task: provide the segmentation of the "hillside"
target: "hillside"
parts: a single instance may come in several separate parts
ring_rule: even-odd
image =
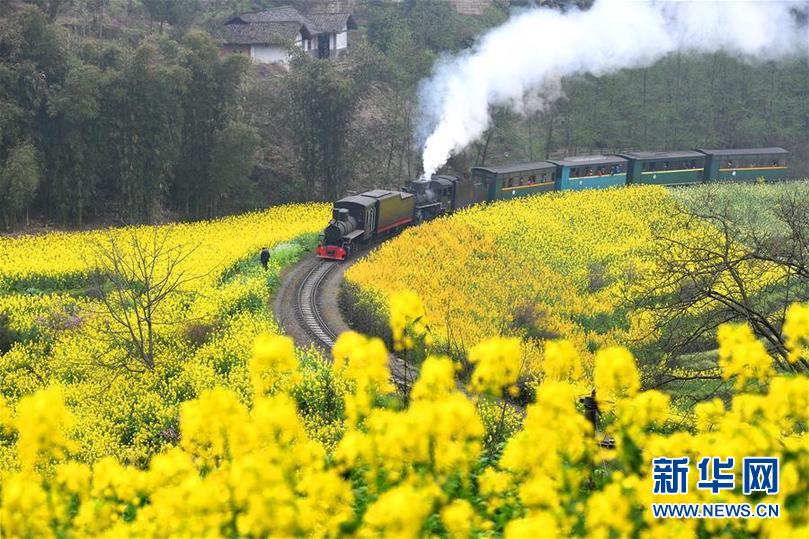
[[[410,230],[385,244],[346,272],[346,305],[354,321],[367,331],[384,335],[390,295],[404,289],[415,291],[422,299],[440,350],[462,360],[468,353],[468,346],[491,334],[519,336],[528,372],[540,372],[546,341],[562,338],[572,342],[580,355],[588,359],[594,351],[612,345],[627,346],[647,360],[646,380],[665,379],[664,373],[693,369],[708,377],[715,363],[694,360],[690,352],[714,349],[716,334],[703,328],[700,339],[678,342],[690,324],[710,326],[703,317],[720,320],[728,316],[706,299],[695,302],[674,315],[655,306],[672,304],[684,285],[671,280],[672,256],[695,256],[694,262],[708,256],[687,250],[722,246],[721,238],[716,236],[720,221],[693,218],[701,213],[721,209],[735,232],[734,241],[752,241],[746,231],[753,231],[756,241],[791,234],[777,210],[785,198],[797,197],[806,205],[809,182],[762,185],[707,185],[671,190],[645,186],[599,191],[566,192],[520,199],[473,208]],[[779,297],[783,293],[779,265],[770,262],[752,263],[741,256],[731,264],[749,285],[741,294]],[[806,279],[796,276],[790,292],[796,300],[808,294]],[[704,278],[729,279],[729,275],[705,273]],[[762,300],[762,310],[777,308]],[[688,281],[693,288],[700,282]]]
[[[359,27],[350,33],[349,53],[337,61],[319,61],[300,54],[288,67],[250,63],[244,55],[220,55],[220,44],[210,36],[234,13],[271,7],[285,2],[180,1],[40,2],[18,0],[0,4],[0,107],[4,128],[0,136],[0,224],[5,232],[26,227],[78,227],[204,219],[291,201],[338,198],[347,192],[376,187],[395,187],[420,174],[425,113],[417,91],[440,57],[470,49],[485,31],[502,23],[510,15],[506,3],[495,2],[479,16],[461,15],[446,2],[422,1],[387,3],[359,1],[352,5]],[[464,176],[471,166],[632,149],[657,150],[703,147],[749,147],[782,146],[789,150],[792,177],[807,175],[806,118],[809,65],[798,58],[754,63],[722,52],[710,55],[671,54],[655,64],[597,77],[586,75],[563,78],[545,100],[525,102],[524,115],[494,106],[492,126],[473,144],[453,156],[445,169]]]
[[[773,371],[769,355],[745,325],[727,325],[719,330],[722,376],[736,381],[734,394],[700,403],[687,415],[662,391],[641,388],[642,371],[627,348],[607,347],[583,357],[569,341],[547,343],[524,415],[508,413],[503,396],[516,394],[526,364],[519,340],[492,333],[478,342],[468,341],[472,381],[460,392],[455,376],[465,365],[428,353],[408,397],[393,393],[386,348],[382,341],[348,331],[337,340],[330,365],[312,351],[296,351],[291,340],[278,335],[265,303],[281,268],[295,260],[327,217],[325,205],[292,205],[212,222],[156,228],[128,228],[106,233],[58,234],[1,241],[11,260],[0,268],[0,338],[6,339],[0,358],[0,529],[9,536],[157,537],[375,536],[430,537],[506,536],[588,537],[638,533],[750,533],[747,523],[729,518],[709,527],[701,520],[647,519],[636,516],[668,496],[653,494],[654,456],[672,451],[700,455],[717,450],[740,461],[751,452],[778,457],[787,481],[766,499],[782,508],[779,518],[756,520],[762,536],[794,536],[807,521],[805,428],[809,379]],[[468,293],[470,308],[480,305],[485,287],[496,301],[509,286],[549,294],[558,286],[560,321],[587,309],[604,314],[624,268],[643,261],[639,244],[613,245],[661,224],[671,233],[664,209],[706,198],[703,187],[673,196],[658,187],[531,198],[479,208],[406,232],[354,271],[356,279],[369,279],[368,268],[397,256],[388,246],[430,247],[421,271],[402,261],[400,273],[424,293],[432,286]],[[154,365],[139,364],[133,343],[114,329],[144,289],[157,290],[146,276],[118,308],[107,311],[129,270],[109,266],[100,274],[86,257],[111,255],[119,247],[121,265],[152,268],[161,283],[174,255],[149,265],[155,246],[170,245],[168,253],[187,254],[178,265],[188,276],[160,311]],[[393,332],[405,332],[400,353],[420,354],[415,333],[431,328],[441,338],[441,315],[424,295],[432,318],[427,319],[417,294],[393,294],[390,318]],[[809,309],[796,304],[786,315],[796,367],[809,336]],[[596,428],[577,406],[593,387],[608,435]],[[693,488],[681,498],[693,503],[714,503],[723,496]],[[67,255],[65,267],[29,256],[36,249]],[[741,196],[776,197],[783,186],[748,187]],[[272,248],[267,272],[259,265],[254,251],[263,244]],[[594,260],[605,265],[599,282],[584,270]],[[397,274],[377,265],[377,272],[396,284]],[[519,263],[511,265],[501,259],[509,250]],[[579,330],[567,323],[575,342]]]

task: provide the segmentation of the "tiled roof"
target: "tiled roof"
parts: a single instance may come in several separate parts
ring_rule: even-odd
[[[260,22],[256,23],[236,23],[228,24],[221,26],[215,35],[225,43],[242,45],[255,44],[286,45],[298,39],[299,34],[303,34],[306,39],[310,34],[305,26],[297,22]]]
[[[353,29],[357,28],[356,24],[350,13],[314,13],[307,16],[314,26],[312,30],[314,33],[339,32],[344,28]]]
[[[318,13],[305,16],[292,6],[284,6],[259,12],[247,13],[233,17],[224,24],[219,30],[216,37],[229,44],[284,44],[296,39],[300,32],[307,38],[313,34],[338,32],[345,28],[356,29],[356,24],[352,16],[348,13]]]

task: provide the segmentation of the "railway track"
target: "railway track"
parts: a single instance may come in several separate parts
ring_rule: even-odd
[[[285,330],[297,334],[298,345],[305,346],[309,341],[325,351],[327,360],[331,359],[330,353],[339,333],[348,329],[345,325],[335,322],[333,310],[329,315],[329,297],[336,293],[329,288],[334,286],[333,272],[337,271],[346,263],[320,260],[312,260],[305,262],[299,277],[292,280],[292,286],[289,295],[282,296],[275,312],[285,311],[281,304],[285,304],[294,310],[294,329],[289,318],[280,317]],[[408,365],[401,359],[391,353],[389,366],[392,380],[400,389],[411,387],[418,373],[418,369]]]
[[[285,331],[295,337],[298,346],[305,347],[313,343],[325,352],[324,359],[331,361],[331,350],[340,332],[349,330],[348,326],[344,323],[336,306],[336,280],[330,277],[341,278],[333,273],[344,269],[350,263],[322,260],[311,257],[301,262],[298,272],[287,278],[287,285],[283,286],[276,300],[275,309],[276,315]],[[391,353],[389,357],[389,367],[392,381],[400,391],[407,392],[413,385],[419,374],[419,368],[406,362],[403,358]],[[462,383],[458,381],[458,390],[467,394],[466,389]],[[520,412],[524,411],[518,406]]]
[[[319,300],[321,287],[327,276],[337,267],[338,263],[329,261],[319,261],[306,273],[297,290],[297,312],[303,327],[313,340],[323,346],[326,350],[330,350],[336,341],[337,335],[326,322],[320,309]]]

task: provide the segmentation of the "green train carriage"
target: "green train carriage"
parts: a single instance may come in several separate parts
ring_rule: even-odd
[[[705,170],[704,181],[732,181],[781,180],[786,178],[788,172],[787,159],[788,151],[778,147],[768,148],[736,149],[700,149],[696,150],[708,156]]]
[[[707,156],[703,153],[696,151],[640,151],[618,154],[628,160],[627,184],[645,184],[675,186],[701,183],[704,179]]]
[[[598,189],[622,186],[626,185],[628,160],[617,155],[585,155],[583,156],[573,156],[558,160],[551,160],[558,168],[557,190],[571,190]]]
[[[471,172],[471,177],[473,184],[482,184],[486,186],[486,198],[490,201],[515,198],[543,192],[558,190],[557,166],[553,163],[544,160],[525,163],[485,167],[472,167]]]

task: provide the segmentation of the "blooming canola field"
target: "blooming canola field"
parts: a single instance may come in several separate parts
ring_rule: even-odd
[[[74,418],[77,435],[75,451],[89,461],[113,454],[123,462],[142,462],[176,437],[178,404],[219,383],[247,395],[249,384],[246,367],[252,341],[259,333],[279,333],[267,306],[268,296],[282,266],[311,246],[294,244],[295,238],[313,237],[329,214],[325,204],[283,206],[264,211],[207,222],[169,225],[164,227],[138,227],[78,233],[61,233],[0,239],[0,320],[6,340],[0,342],[0,394],[10,405],[39,389],[58,383]],[[168,297],[155,314],[155,354],[153,370],[131,360],[131,350],[117,336],[122,329],[115,326],[100,297],[95,277],[98,251],[113,242],[126,254],[134,243],[164,242],[166,249],[183,257],[176,271],[183,276],[176,292]],[[274,249],[270,269],[264,273],[258,261],[258,252],[264,245]],[[0,444],[0,470],[15,466],[13,452]]]
[[[667,290],[660,284],[661,252],[678,245],[701,245],[709,239],[721,243],[720,230],[703,220],[691,219],[682,208],[699,207],[710,187],[697,187],[675,191],[655,186],[636,186],[618,189],[555,193],[477,206],[402,233],[347,270],[345,288],[351,317],[362,326],[375,327],[367,321],[387,320],[391,295],[406,288],[420,295],[439,348],[456,357],[465,357],[470,344],[494,334],[519,337],[523,351],[525,374],[538,374],[545,341],[564,338],[585,358],[585,371],[592,368],[593,352],[606,346],[625,345],[637,352],[655,349],[663,334],[655,314],[646,307],[652,289],[657,297]],[[765,220],[764,211],[754,212],[755,202],[765,197],[774,198],[793,186],[752,185],[711,187],[710,196],[731,198],[734,204]],[[739,266],[751,293],[764,288],[771,282],[782,278],[783,269],[765,263]],[[697,304],[686,314],[701,314]],[[659,358],[646,357],[647,361],[657,363]]]
[[[767,351],[745,324],[723,326],[718,333],[718,370],[739,389],[731,398],[706,400],[684,415],[665,392],[643,389],[638,357],[620,344],[643,330],[644,318],[634,313],[616,313],[617,298],[628,292],[626,275],[645,270],[644,244],[660,225],[673,233],[692,234],[666,222],[674,201],[660,188],[583,195],[551,196],[477,208],[406,232],[348,271],[361,305],[386,318],[395,350],[407,358],[422,358],[416,383],[404,394],[391,383],[388,348],[381,338],[348,331],[336,340],[330,363],[313,350],[300,350],[280,331],[267,306],[283,269],[309,250],[328,217],[327,204],[292,205],[207,223],[0,240],[0,537],[510,537],[801,537],[809,534],[809,438],[809,377],[777,371]],[[123,260],[138,260],[138,247],[163,241],[173,253],[184,253],[178,267],[186,277],[157,313],[155,364],[148,368],[110,329],[116,312],[103,309],[116,282],[95,263],[104,246],[117,245]],[[734,486],[716,493],[698,487],[697,461],[706,456],[741,460],[746,456],[778,457],[781,487],[773,493],[743,493],[741,464],[733,470]],[[778,519],[656,519],[649,507],[657,502],[779,504]],[[688,457],[693,465],[683,494],[658,494],[652,459],[662,456]],[[809,359],[809,305],[791,305],[784,328],[793,365]],[[516,413],[507,402],[530,363],[533,401]],[[594,389],[604,418],[595,430],[581,403]],[[467,365],[448,355],[448,343],[463,347]],[[271,248],[267,272],[258,263],[258,249]],[[410,242],[415,259],[396,258],[403,242]],[[470,369],[469,383],[459,388],[458,373]]]
[[[339,336],[327,374],[343,413],[344,430],[334,446],[327,447],[311,436],[294,388],[306,377],[288,337],[265,335],[256,339],[249,364],[248,400],[231,388],[216,386],[179,405],[179,439],[141,465],[124,464],[113,456],[88,461],[76,455],[76,425],[62,390],[56,385],[22,398],[14,409],[0,403],[0,428],[5,440],[13,436],[18,465],[3,476],[0,526],[8,536],[189,537],[422,537],[690,537],[698,535],[804,537],[808,529],[809,447],[804,431],[809,415],[809,379],[804,376],[776,376],[768,370],[745,373],[757,379],[761,392],[740,392],[727,407],[718,399],[697,405],[690,423],[672,419],[668,395],[654,390],[642,391],[633,355],[621,347],[608,347],[595,354],[593,379],[602,408],[616,414],[610,430],[616,441],[614,450],[600,447],[590,424],[575,404],[591,383],[582,376],[581,358],[570,343],[548,347],[535,403],[528,406],[522,426],[492,454],[485,447],[486,426],[473,401],[516,382],[517,371],[495,368],[520,363],[520,350],[510,339],[490,338],[471,348],[477,365],[469,395],[457,390],[452,359],[428,355],[405,408],[391,400],[387,350],[381,340],[350,332]],[[734,488],[714,493],[698,486],[696,472],[686,476],[687,493],[656,494],[652,457],[673,454],[695,462],[705,455],[740,460],[749,454],[779,458],[781,483],[776,493],[744,495],[738,470],[733,470]],[[765,500],[782,508],[779,519],[655,519],[648,508],[654,502],[751,503]],[[727,365],[740,365],[761,346],[746,326],[729,326],[720,333],[720,351]],[[794,306],[789,313],[790,346],[805,351],[809,340],[809,307]],[[391,318],[408,319],[408,313],[393,312]]]
[[[632,187],[618,190],[573,192],[521,199],[472,208],[441,220],[407,231],[346,271],[346,279],[360,305],[371,311],[373,317],[386,317],[389,294],[401,289],[412,289],[421,296],[435,333],[450,348],[458,348],[492,334],[521,335],[529,366],[536,367],[541,359],[542,340],[561,336],[573,342],[580,352],[587,355],[600,347],[645,339],[649,331],[642,314],[619,309],[636,276],[643,275],[650,265],[647,255],[655,234],[703,234],[705,230],[684,231],[670,215],[676,203],[664,188]]]

